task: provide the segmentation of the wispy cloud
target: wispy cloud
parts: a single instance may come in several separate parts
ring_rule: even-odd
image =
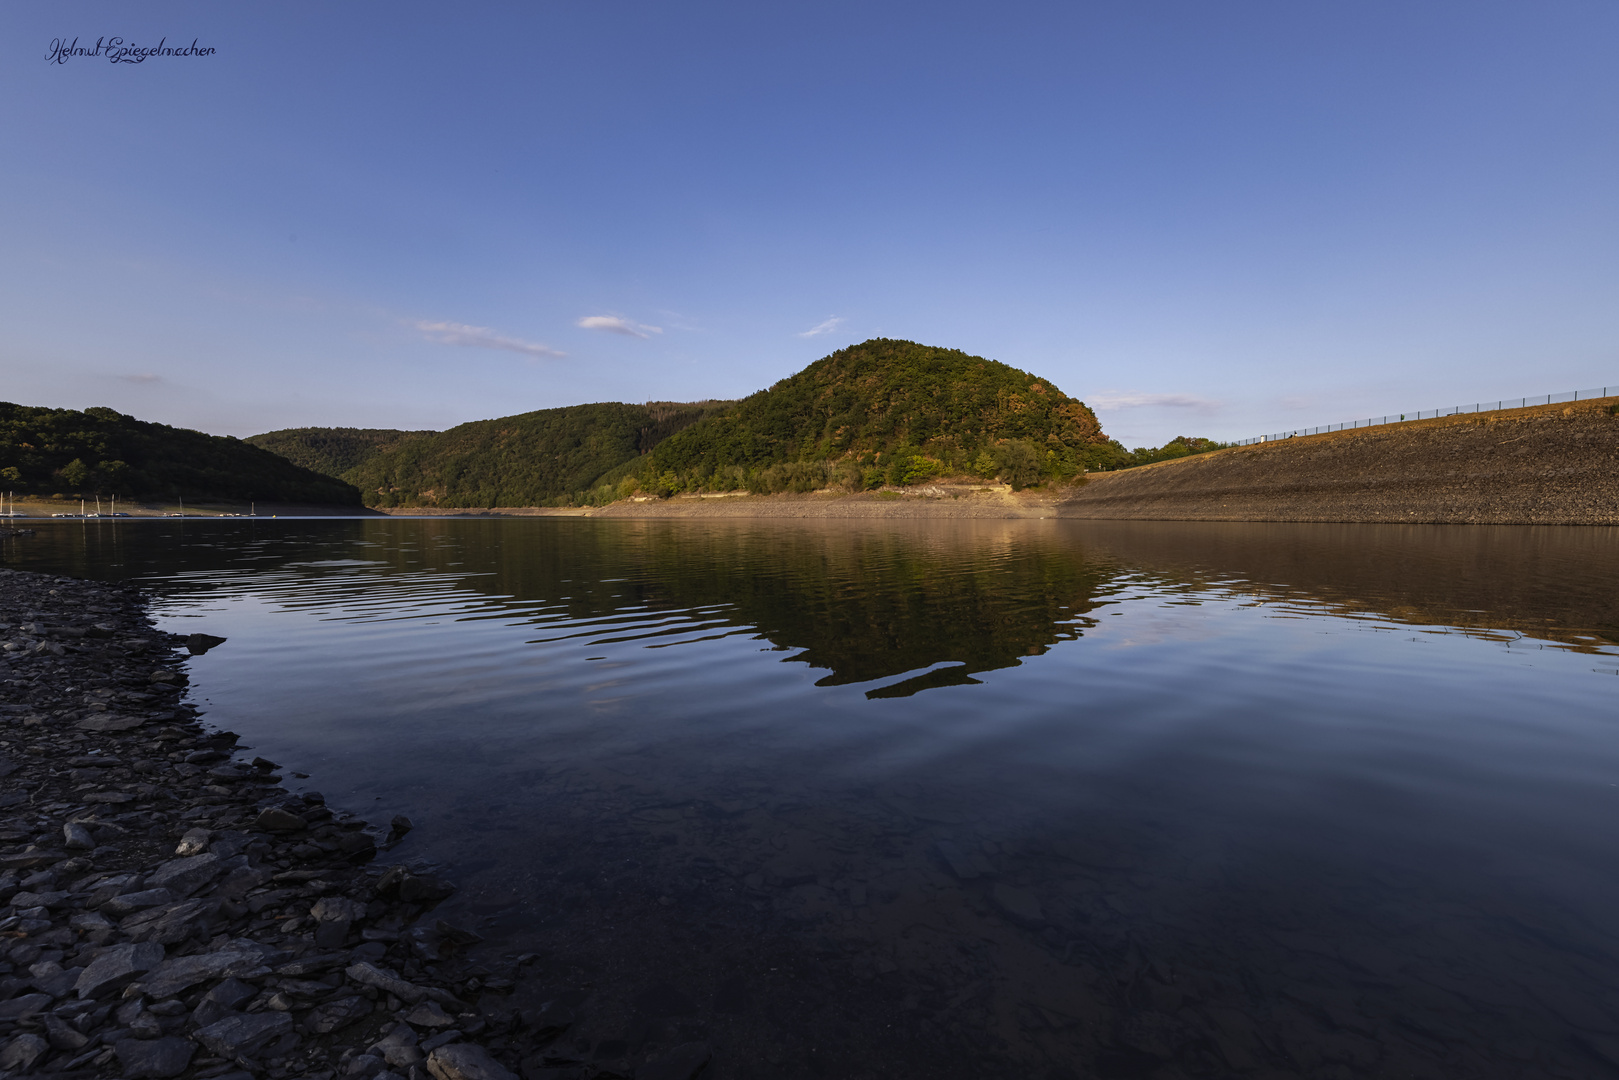
[[[567,355],[546,345],[500,335],[493,329],[457,323],[417,321],[411,324],[431,340],[443,344],[483,348],[513,352],[534,357],[562,357]]]
[[[1218,407],[1218,403],[1207,399],[1185,394],[1154,394],[1105,391],[1086,397],[1086,402],[1094,408],[1108,410],[1149,407],[1166,408],[1183,408],[1210,411]]]
[[[806,331],[800,332],[796,336],[807,339],[833,332],[846,320],[842,317],[832,316],[816,326]]]
[[[599,315],[582,317],[575,324],[581,328],[601,331],[645,339],[654,334],[662,334],[664,330],[660,327],[636,323],[618,316]]]
[[[162,376],[152,373],[131,373],[117,376],[122,380],[139,384],[146,384],[159,383],[165,381]]]

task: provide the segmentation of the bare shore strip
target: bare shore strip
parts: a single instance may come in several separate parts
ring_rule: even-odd
[[[398,508],[383,511],[394,516],[553,516],[612,518],[768,518],[883,519],[888,518],[1001,519],[1054,517],[1067,489],[1013,492],[1008,486],[967,481],[958,483],[945,482],[899,491],[888,490],[855,494],[825,492],[767,495],[730,494],[682,495],[667,499],[628,499],[598,508],[492,508],[488,509]]]
[[[184,696],[186,660],[224,639],[162,634],[149,622],[141,593],[130,587],[0,569],[0,1077],[21,1076],[334,1080],[516,1080],[516,1075],[611,1076],[549,1049],[569,1024],[561,1009],[514,1009],[506,1004],[526,958],[504,957],[485,967],[462,954],[480,939],[430,914],[453,887],[417,865],[380,866],[373,860],[411,829],[402,817],[381,828],[327,805],[319,794],[287,791],[274,763],[239,752],[235,734],[206,729]],[[694,1044],[645,1067],[647,1075],[686,1080],[708,1060],[706,1047]]]
[[[1095,474],[1062,502],[1058,514],[1068,518],[1349,523],[1425,523],[1619,525],[1619,396],[1580,402],[1447,417],[1328,433],[1235,448],[1113,473]]]

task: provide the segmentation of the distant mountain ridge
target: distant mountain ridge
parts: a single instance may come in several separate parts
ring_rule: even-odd
[[[407,439],[438,434],[431,430],[411,431],[389,429],[335,428],[318,428],[311,427],[280,430],[247,437],[244,441],[281,456],[302,467],[339,479],[372,457],[393,449]]]
[[[658,402],[637,405],[609,402],[549,409],[461,425],[440,433],[346,428],[299,428],[253,436],[248,441],[354,483],[370,506],[470,508],[605,503],[641,490],[665,496],[682,491],[809,491],[829,486],[850,490],[919,483],[945,474],[998,478],[1020,487],[1119,463],[1125,451],[1105,436],[1092,410],[1045,380],[1008,365],[955,350],[890,339],[875,339],[837,351],[742,401]]]
[[[277,454],[240,440],[139,420],[103,406],[80,410],[35,407],[0,402],[0,490],[32,495],[86,497],[109,495],[138,498],[249,501],[359,506],[361,494],[349,483],[297,465]]]
[[[300,461],[320,461],[362,490],[366,505],[381,507],[426,507],[469,508],[552,505],[580,499],[606,475],[631,472],[636,461],[661,440],[733,403],[706,401],[693,403],[653,402],[637,405],[612,402],[568,406],[467,423],[441,432],[411,432],[382,429],[316,428],[290,429],[253,436],[248,441]]]

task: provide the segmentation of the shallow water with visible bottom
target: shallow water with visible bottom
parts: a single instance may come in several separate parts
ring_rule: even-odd
[[[573,1010],[575,1022],[550,1053],[622,1072],[676,1042],[709,1041],[712,1077],[955,1076],[1111,1077],[1614,1076],[1619,1064],[1619,529],[1069,522],[618,521],[594,519],[329,519],[56,523],[0,547],[5,566],[137,580],[155,592],[162,626],[229,638],[191,664],[191,698],[259,753],[301,773],[333,803],[380,820],[404,812],[418,827],[390,857],[439,863],[462,887],[440,911],[486,935],[486,953],[533,953],[519,995]]]

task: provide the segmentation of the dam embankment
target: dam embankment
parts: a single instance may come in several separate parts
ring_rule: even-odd
[[[1240,447],[1091,477],[1056,507],[1058,517],[1106,519],[1406,523],[1545,524],[1619,524],[1619,396],[1579,402],[1446,417],[1327,433]]]

